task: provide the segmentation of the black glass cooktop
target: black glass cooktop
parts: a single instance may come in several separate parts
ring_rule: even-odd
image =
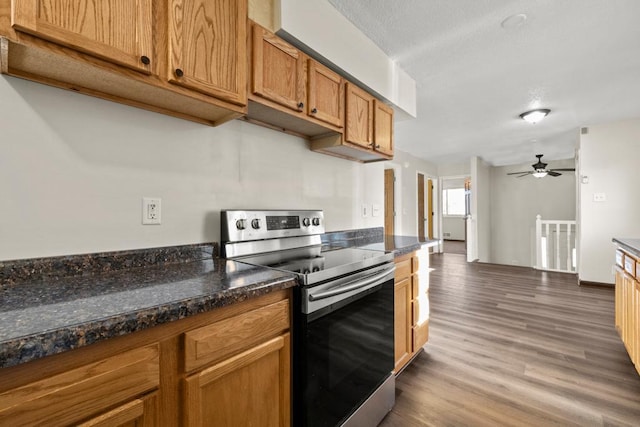
[[[353,248],[333,248],[323,251],[321,246],[313,246],[311,247],[294,249],[274,252],[235,259],[237,261],[276,269],[297,274],[305,284],[315,283],[347,274],[392,260],[393,256],[382,251]]]

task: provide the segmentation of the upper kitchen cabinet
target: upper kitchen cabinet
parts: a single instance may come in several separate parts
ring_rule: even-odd
[[[376,99],[374,102],[374,150],[386,155],[393,156],[393,109],[387,105]]]
[[[244,115],[247,110],[247,0],[76,0],[0,0],[0,72],[6,74],[209,125],[217,125]]]
[[[246,53],[246,1],[230,0],[172,0],[169,11],[170,52],[169,56],[170,66],[169,80],[173,83],[240,105],[246,105],[247,100],[246,87],[247,64]]]
[[[343,135],[333,135],[316,139],[311,142],[311,150],[348,159],[365,162],[393,159],[393,109],[380,101],[370,94],[357,86],[348,82],[345,91],[345,123]]]
[[[320,64],[312,59],[308,59],[308,97],[307,114],[325,122],[340,128],[343,126],[343,104],[344,82],[341,76]]]
[[[373,148],[373,113],[374,97],[358,87],[347,82],[345,95],[346,97],[346,124],[344,136],[345,141],[365,148]]]
[[[294,111],[303,111],[306,97],[304,69],[304,54],[272,33],[257,25],[253,25],[253,53],[252,83],[251,92],[256,95],[277,103]]]
[[[152,23],[152,0],[108,0],[97,2],[93,0],[79,0],[71,2],[66,0],[13,0],[12,25],[14,29],[63,45],[142,72],[151,73],[154,67]]]
[[[340,76],[307,56],[302,52],[273,33],[253,22],[252,27],[251,48],[251,76],[247,120],[253,122],[308,138],[339,133],[342,129],[342,96],[344,84]]]

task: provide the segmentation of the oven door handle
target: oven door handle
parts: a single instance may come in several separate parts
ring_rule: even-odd
[[[311,301],[315,301],[335,296],[368,286],[384,278],[395,270],[395,266],[392,266],[382,272],[363,279],[358,279],[344,284],[338,287],[316,294],[310,294],[308,298]]]

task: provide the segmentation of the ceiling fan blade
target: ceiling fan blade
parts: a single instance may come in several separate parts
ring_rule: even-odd
[[[532,174],[531,172],[525,172],[527,173],[522,173],[522,174],[517,176],[517,178],[519,178]]]
[[[575,171],[575,168],[553,168],[555,169],[550,169],[550,171]]]
[[[549,175],[555,177],[562,175],[561,173],[556,172],[552,170],[550,170],[546,173]]]
[[[526,171],[522,171],[524,172],[517,172],[507,173],[507,175],[515,175],[526,174],[530,174],[534,172]]]

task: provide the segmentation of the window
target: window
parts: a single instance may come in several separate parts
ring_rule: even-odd
[[[452,189],[447,189],[443,190],[443,215],[448,216],[464,216],[466,213],[466,209],[465,188],[454,188]]]

